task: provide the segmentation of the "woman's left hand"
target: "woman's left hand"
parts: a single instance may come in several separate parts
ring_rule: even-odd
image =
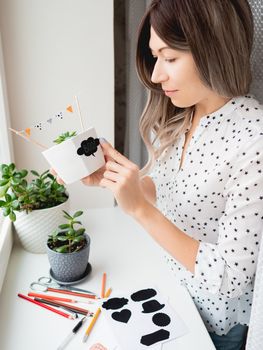
[[[139,167],[124,156],[115,149],[107,142],[102,142],[101,146],[105,156],[107,156],[112,160],[106,161],[106,171],[104,172],[102,180],[100,182],[100,186],[104,187],[112,191],[119,206],[129,215],[136,216],[144,207],[148,203],[144,195],[140,184]]]

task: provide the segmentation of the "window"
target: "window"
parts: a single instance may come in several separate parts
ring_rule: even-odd
[[[8,131],[9,119],[7,103],[6,90],[5,86],[4,69],[2,50],[1,39],[0,41],[0,163],[6,162],[10,162],[13,157],[12,156],[11,139],[10,134]]]
[[[1,37],[0,38],[0,163],[9,163],[13,160],[12,151],[12,147],[10,134],[8,130],[9,122],[9,116],[8,112],[5,81],[4,70],[4,64],[3,59]],[[7,220],[4,223],[3,217],[0,211],[0,293],[4,280],[6,271],[8,264],[13,242],[12,237],[11,222]]]

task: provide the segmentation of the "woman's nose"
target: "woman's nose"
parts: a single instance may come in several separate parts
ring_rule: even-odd
[[[156,61],[151,77],[151,81],[154,83],[161,83],[167,80],[168,78],[167,74],[163,71],[161,66],[159,62],[157,61]]]

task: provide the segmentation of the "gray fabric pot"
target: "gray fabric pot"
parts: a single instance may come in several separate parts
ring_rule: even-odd
[[[78,280],[82,278],[88,265],[90,248],[90,237],[85,233],[87,244],[84,249],[76,252],[70,253],[59,253],[54,251],[49,248],[46,243],[46,248],[49,262],[51,267],[54,278],[59,281],[64,282],[73,282]]]

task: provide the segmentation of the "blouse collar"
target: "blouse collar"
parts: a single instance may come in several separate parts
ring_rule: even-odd
[[[203,116],[200,120],[200,125],[204,127],[206,127],[211,124],[216,122],[219,123],[221,122],[222,118],[232,113],[243,103],[245,98],[251,98],[251,96],[237,96],[239,97],[234,97],[230,100],[224,105],[220,108],[214,112],[213,112],[208,115]]]

